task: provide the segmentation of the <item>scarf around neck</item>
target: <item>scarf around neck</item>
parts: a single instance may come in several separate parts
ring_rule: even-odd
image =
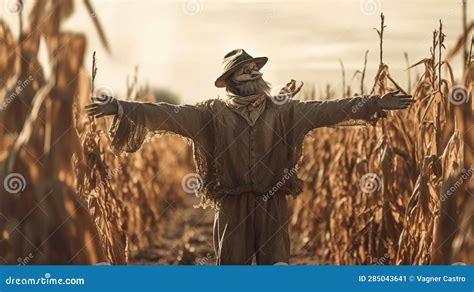
[[[256,122],[263,112],[265,108],[266,96],[265,92],[260,94],[253,95],[247,96],[241,96],[230,94],[228,94],[228,99],[225,104],[232,109],[244,118],[250,126],[254,126]]]

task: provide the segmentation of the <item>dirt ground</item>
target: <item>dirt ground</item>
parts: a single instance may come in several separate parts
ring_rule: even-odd
[[[214,265],[216,261],[212,239],[212,234],[214,214],[213,210],[205,210],[192,207],[198,201],[191,198],[182,209],[176,209],[167,220],[162,240],[153,244],[130,259],[130,264],[139,265]],[[293,239],[292,243],[290,264],[296,265],[318,264],[308,253],[302,246],[297,246]],[[295,238],[290,233],[290,237]]]

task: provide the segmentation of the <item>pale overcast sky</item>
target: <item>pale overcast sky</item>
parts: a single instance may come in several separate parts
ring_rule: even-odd
[[[438,27],[438,20],[443,19],[448,49],[461,33],[461,0],[404,0],[394,1],[380,0],[260,1],[208,1],[204,0],[168,1],[97,0],[92,2],[103,25],[112,48],[112,54],[107,54],[100,44],[90,18],[81,0],[76,2],[76,12],[66,24],[67,29],[85,32],[89,38],[87,64],[91,62],[92,51],[96,50],[99,61],[99,82],[112,87],[117,94],[124,92],[126,76],[138,65],[140,80],[156,87],[166,87],[177,93],[185,104],[224,95],[224,91],[214,87],[214,81],[220,74],[222,57],[233,48],[243,48],[255,56],[269,56],[269,62],[262,70],[265,79],[275,85],[280,85],[292,78],[305,81],[307,91],[312,83],[321,89],[328,81],[339,91],[341,84],[339,57],[343,60],[349,80],[356,69],[362,69],[364,50],[370,50],[367,83],[371,82],[378,63],[378,42],[377,35],[373,28],[379,26],[379,12],[383,11],[386,17],[385,48],[385,61],[401,85],[406,86],[404,51],[408,52],[411,63],[428,56],[433,30]],[[356,80],[353,85],[358,88]]]

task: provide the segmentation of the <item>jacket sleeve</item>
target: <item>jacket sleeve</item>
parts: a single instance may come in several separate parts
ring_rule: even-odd
[[[148,133],[174,133],[194,140],[204,129],[211,119],[207,108],[204,104],[194,105],[174,105],[162,102],[158,103],[132,102],[119,100],[119,108],[118,113],[115,117],[111,128],[109,132],[112,139],[112,145],[115,152],[119,153],[123,151],[130,152],[135,152],[140,148]]]
[[[335,125],[347,120],[360,119],[368,121],[372,118],[375,113],[381,110],[381,109],[378,103],[380,97],[376,96],[359,96],[361,97],[348,98],[326,101],[305,101],[291,100],[290,113],[294,126],[305,133],[315,128]]]

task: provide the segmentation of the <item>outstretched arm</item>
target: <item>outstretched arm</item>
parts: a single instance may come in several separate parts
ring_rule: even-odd
[[[375,96],[377,95],[349,98],[327,101],[308,101],[304,102],[294,101],[292,108],[293,119],[297,119],[297,124],[305,132],[315,128],[334,125],[347,120],[359,119],[370,120],[376,112],[383,110],[397,110],[404,109],[411,105],[414,101],[410,95],[401,94],[397,91],[393,91],[381,96]]]
[[[117,152],[124,150],[128,152],[133,152],[139,149],[148,132],[159,131],[175,133],[188,138],[195,139],[206,125],[209,120],[208,112],[205,107],[201,106],[183,105],[174,105],[162,102],[158,103],[134,102],[119,100],[112,97],[101,97],[94,98],[94,102],[86,106],[86,110],[89,115],[98,118],[110,115],[114,115],[114,121],[110,132],[113,139],[112,144]]]

